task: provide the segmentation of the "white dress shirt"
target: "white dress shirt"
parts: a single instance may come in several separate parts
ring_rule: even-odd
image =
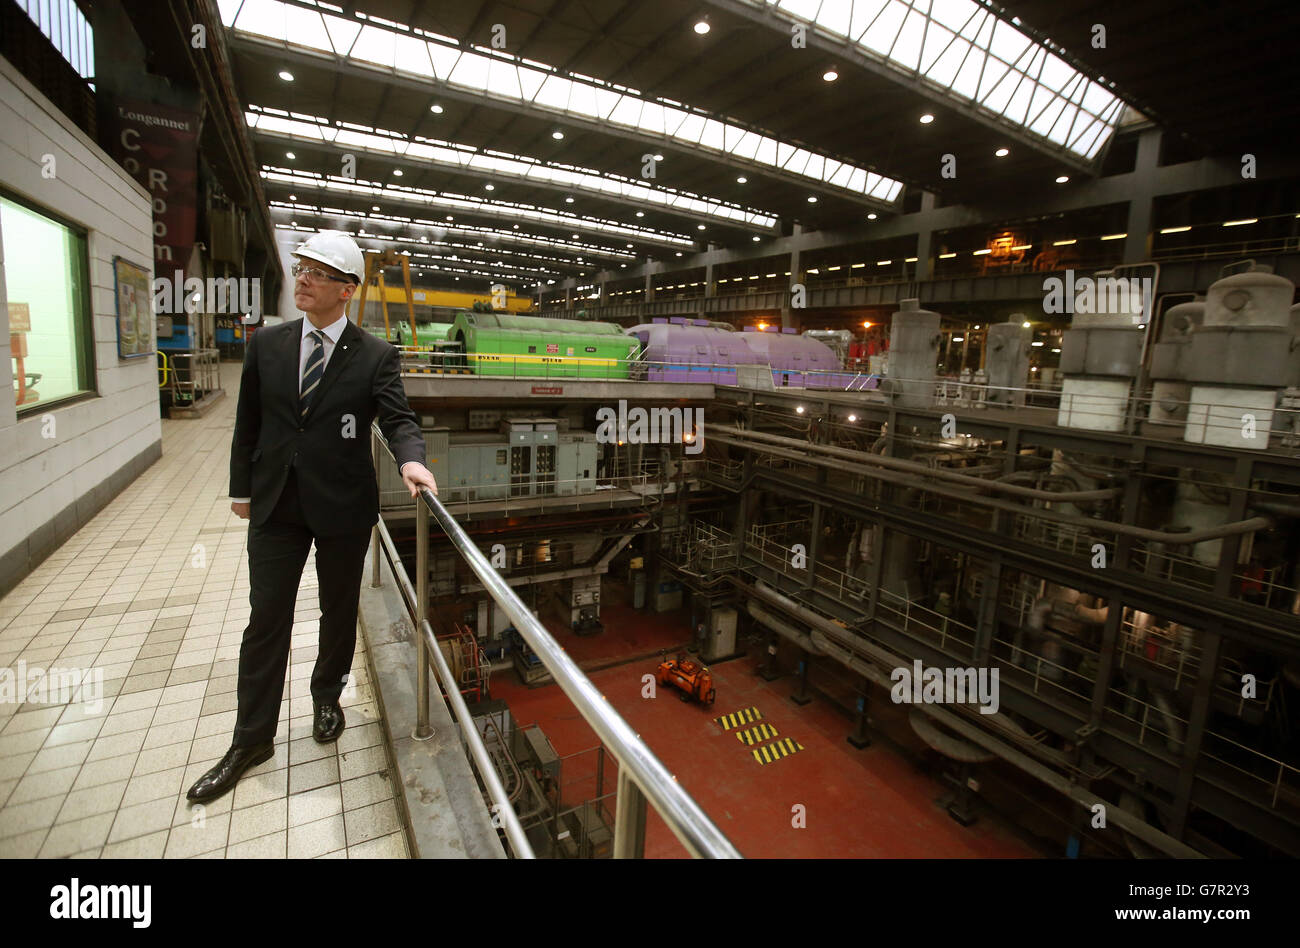
[[[338,319],[321,331],[323,335],[324,362],[322,373],[328,367],[328,363],[348,322],[346,315],[341,315]],[[315,339],[310,335],[318,328],[304,315],[300,340],[299,383],[300,388],[307,361],[315,347]],[[231,497],[233,503],[251,503],[251,498]],[[418,462],[406,462],[399,471],[399,475],[406,465]]]

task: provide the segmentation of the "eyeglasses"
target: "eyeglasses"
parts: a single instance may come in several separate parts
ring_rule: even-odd
[[[295,278],[305,275],[312,281],[328,280],[346,283],[351,283],[349,279],[332,275],[321,269],[305,265],[301,263],[295,263],[291,269],[291,273]]]

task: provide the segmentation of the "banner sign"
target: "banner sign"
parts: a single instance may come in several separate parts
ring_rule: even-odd
[[[154,261],[188,262],[196,231],[197,177],[196,143],[198,120],[196,113],[159,105],[122,100],[117,103],[113,157],[149,192],[153,206]]]

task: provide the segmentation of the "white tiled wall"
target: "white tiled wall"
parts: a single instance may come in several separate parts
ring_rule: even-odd
[[[161,438],[155,357],[121,361],[117,352],[112,259],[117,254],[148,268],[153,258],[151,209],[147,193],[0,56],[0,184],[33,204],[87,229],[94,331],[94,378],[99,397],[29,416],[19,422],[13,398],[0,398],[0,555],[12,549],[36,529]],[[8,341],[8,318],[3,273],[0,269],[0,341]],[[0,387],[12,391],[12,361],[0,359]],[[55,155],[55,178],[42,178],[42,155]],[[41,436],[52,416],[55,438]]]

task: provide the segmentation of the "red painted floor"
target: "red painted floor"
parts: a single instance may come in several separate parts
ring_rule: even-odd
[[[642,675],[654,675],[658,655],[587,674],[738,848],[750,858],[811,857],[1026,857],[1042,855],[994,817],[984,815],[970,827],[959,826],[936,802],[948,789],[881,740],[861,751],[845,742],[853,721],[821,697],[800,708],[788,699],[797,684],[791,677],[768,683],[756,675],[757,660],[746,657],[712,666],[719,698],[711,710],[680,701],[675,691],[659,689],[656,698],[642,698]],[[493,697],[506,699],[519,725],[539,724],[561,757],[596,747],[597,738],[555,685],[532,689],[521,686],[512,671],[495,675],[490,686]],[[616,618],[613,604],[602,610],[607,632],[585,640],[566,633],[559,638],[581,664],[580,655],[639,654],[689,637],[689,615],[654,616],[622,607]],[[756,705],[764,721],[803,745],[802,753],[760,766],[746,745],[711,722],[716,716]],[[684,857],[685,850],[652,810],[648,818],[646,854],[651,857]],[[593,781],[577,779],[593,769],[591,754],[565,764],[566,806],[593,792]],[[910,733],[902,723],[906,710],[878,701],[871,715],[893,735]],[[794,807],[802,805],[806,828],[792,827]],[[615,787],[613,767],[607,767],[603,789],[608,793]]]
[[[574,661],[586,671],[636,657],[658,654],[660,649],[667,649],[670,657],[688,644],[690,637],[690,612],[687,608],[656,615],[633,609],[629,603],[628,591],[625,585],[609,577],[602,585],[601,619],[605,630],[593,636],[578,636],[567,629],[567,618],[552,607],[540,616],[544,625],[561,643]]]

